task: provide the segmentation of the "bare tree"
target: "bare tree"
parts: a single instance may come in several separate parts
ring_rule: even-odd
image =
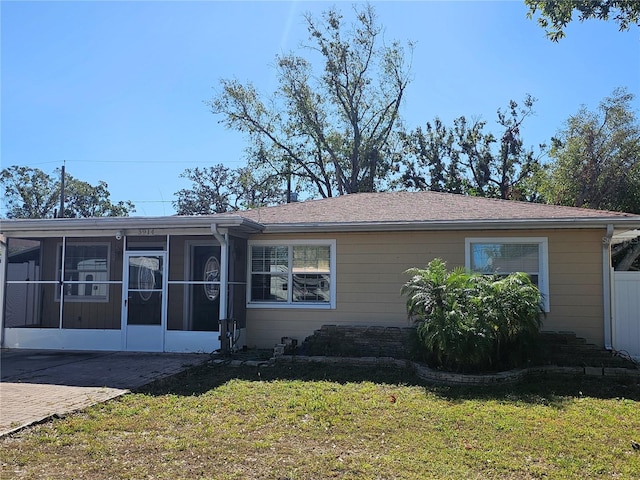
[[[213,113],[222,115],[224,124],[229,128],[247,133],[251,143],[250,152],[272,175],[293,175],[302,189],[323,197],[377,190],[391,168],[391,156],[388,151],[391,134],[399,124],[399,110],[409,78],[403,47],[397,42],[384,46],[381,27],[377,26],[374,10],[370,5],[355,9],[357,21],[349,28],[343,24],[343,17],[334,9],[327,11],[319,21],[309,15],[305,15],[311,44],[306,51],[325,62],[322,73],[314,69],[313,61],[293,53],[275,57],[279,86],[271,97],[263,98],[251,83],[243,84],[236,80],[221,80],[222,90],[209,104]]]

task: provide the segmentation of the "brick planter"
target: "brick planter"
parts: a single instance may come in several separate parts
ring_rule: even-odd
[[[304,355],[315,356],[362,357],[392,357],[398,359],[405,359],[410,358],[416,335],[414,328],[406,327],[362,326],[348,326],[324,325],[312,335],[306,338],[300,347],[299,352]]]

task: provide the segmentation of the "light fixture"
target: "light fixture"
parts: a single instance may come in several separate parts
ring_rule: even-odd
[[[116,240],[120,241],[123,237],[123,232],[121,231],[117,231],[119,232],[116,232],[115,236]]]

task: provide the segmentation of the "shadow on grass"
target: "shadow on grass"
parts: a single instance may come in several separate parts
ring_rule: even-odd
[[[449,386],[429,384],[420,379],[408,368],[339,366],[320,363],[289,364],[264,365],[257,367],[248,366],[206,365],[192,368],[176,376],[156,382],[140,389],[136,392],[151,395],[164,395],[168,394],[190,396],[199,395],[216,388],[232,380],[255,381],[324,381],[342,384],[350,383],[371,382],[381,384],[417,386],[425,388],[425,393],[439,396],[451,401],[476,400],[492,400],[550,405],[560,408],[568,401],[574,398],[589,397],[604,399],[623,398],[640,401],[640,378],[622,379],[583,376],[575,377],[551,375],[527,379],[519,384],[484,386]]]

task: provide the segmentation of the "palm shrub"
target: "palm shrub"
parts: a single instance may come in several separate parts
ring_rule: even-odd
[[[531,282],[530,276],[523,272],[516,272],[504,277],[495,277],[491,282],[490,295],[487,299],[487,305],[491,305],[491,309],[495,311],[496,345],[496,359],[505,363],[520,363],[530,356],[535,346],[535,341],[541,326],[541,319],[544,312],[542,308],[542,296],[537,286]]]
[[[407,313],[416,323],[418,337],[421,345],[425,348],[428,358],[443,367],[458,370],[480,370],[498,367],[523,360],[523,353],[527,353],[541,325],[541,294],[525,273],[515,273],[505,277],[489,276],[466,272],[461,267],[447,272],[445,261],[435,259],[424,269],[413,268],[406,271],[412,277],[402,288],[402,294],[407,297]]]

